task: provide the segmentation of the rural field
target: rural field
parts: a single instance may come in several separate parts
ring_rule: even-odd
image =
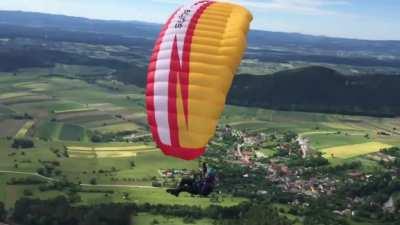
[[[262,109],[241,107],[231,106],[227,106],[222,119],[222,123],[229,124],[233,127],[251,132],[262,132],[293,131],[305,138],[309,139],[310,145],[313,149],[320,150],[333,147],[373,142],[377,142],[388,145],[396,146],[400,145],[400,118],[380,118],[357,116],[352,116],[329,114],[314,113],[277,111]]]
[[[165,225],[182,225],[187,224],[187,221],[183,221],[185,220],[181,218],[171,217],[166,217],[144,213],[140,213],[135,219],[136,223],[138,224],[147,225],[151,225],[157,223]],[[213,224],[213,220],[203,219],[201,220],[191,221],[190,220],[191,224],[198,225],[209,225]]]
[[[0,190],[0,201],[5,202],[8,208],[12,208],[16,200],[28,194],[46,200],[66,193],[57,190],[43,191],[36,185],[21,185],[8,183],[13,179],[32,179],[40,183],[66,180],[81,185],[84,191],[79,194],[83,204],[95,204],[113,202],[128,202],[133,201],[138,204],[172,204],[196,206],[205,208],[211,205],[233,206],[248,200],[242,198],[225,195],[219,203],[212,202],[207,198],[194,198],[188,195],[178,198],[165,194],[165,188],[153,187],[153,181],[161,180],[160,170],[173,169],[198,170],[199,161],[183,161],[164,156],[152,143],[146,123],[143,90],[136,87],[118,83],[118,92],[111,83],[99,82],[90,84],[85,81],[58,76],[50,76],[34,70],[30,73],[26,70],[15,76],[0,76]],[[400,118],[374,118],[370,117],[298,112],[288,112],[233,106],[227,106],[223,115],[221,123],[249,133],[265,133],[269,134],[292,131],[308,141],[309,147],[319,152],[337,165],[355,159],[374,164],[367,156],[389,146],[400,146]],[[140,224],[155,224],[154,220],[161,224],[185,224],[182,218],[167,217],[141,213],[136,217]],[[34,148],[16,150],[11,147],[15,138],[27,138],[34,141]],[[274,149],[268,147],[260,150],[264,156],[270,157],[275,153]],[[197,220],[194,224],[213,224],[209,219]],[[108,138],[105,142],[97,142],[93,137]],[[47,170],[49,163],[53,169],[43,176],[43,170]]]
[[[385,144],[384,144],[377,142],[368,142],[368,143],[349,145],[347,145],[335,147],[324,149],[322,149],[322,151],[327,158],[343,158],[343,159],[356,157],[361,155],[365,155],[376,152],[378,148],[379,149],[389,148],[393,146]]]

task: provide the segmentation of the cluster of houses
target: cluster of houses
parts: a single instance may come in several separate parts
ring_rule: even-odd
[[[267,166],[267,179],[275,184],[283,190],[283,191],[292,193],[303,194],[308,196],[317,197],[323,194],[332,195],[336,190],[338,180],[329,178],[330,177],[318,178],[314,177],[309,179],[302,179],[300,176],[304,169],[300,168],[296,169],[290,169],[287,165],[281,164],[272,163]]]
[[[159,173],[162,178],[177,178],[191,176],[193,175],[193,171],[186,169],[161,169],[160,168]]]
[[[225,126],[224,128],[218,129],[217,136],[218,139],[222,140],[226,137],[234,137],[236,141],[235,147],[232,150],[232,158],[233,162],[249,166],[255,163],[255,158],[260,157],[255,150],[261,146],[267,139],[266,133],[250,134],[246,133],[242,131],[234,129],[229,126]]]
[[[238,143],[242,143],[241,144],[250,148],[261,144],[265,142],[266,138],[267,137],[265,133],[260,133],[253,135],[254,134],[249,134],[239,130],[235,129],[228,125],[227,125],[222,128],[220,127],[218,128],[216,133],[217,139],[222,140],[226,137],[232,137],[236,138]]]
[[[219,137],[222,141],[226,137],[235,137],[235,144],[227,157],[231,162],[252,168],[258,168],[266,169],[266,180],[273,183],[283,191],[290,193],[317,198],[323,195],[332,195],[336,192],[339,185],[344,181],[335,177],[325,176],[314,176],[308,179],[301,176],[308,169],[303,167],[289,167],[279,159],[265,161],[260,160],[263,156],[257,149],[263,146],[267,140],[267,136],[263,133],[257,134],[249,134],[232,128],[228,126],[219,130]],[[282,143],[276,147],[288,151],[289,155],[296,154],[303,158],[311,157],[312,153],[308,138],[298,137],[296,140],[298,147],[289,143]],[[333,213],[344,216],[355,216],[354,206],[365,200],[361,198],[347,199],[348,204],[344,209],[332,211]],[[371,175],[355,170],[347,173],[345,178],[348,182],[363,181],[368,181]],[[392,162],[395,157],[382,153],[376,153],[369,156],[376,161]],[[384,211],[391,212],[396,212],[393,196],[382,206]],[[400,170],[391,172],[396,176],[400,176]],[[268,192],[260,189],[257,193],[261,195]],[[291,204],[302,204],[295,199]],[[250,177],[252,174],[244,174],[243,177]]]
[[[313,178],[306,180],[301,178],[300,174],[304,172],[304,168],[299,168],[291,169],[285,164],[272,161],[270,163],[266,164],[259,161],[260,157],[257,153],[256,149],[260,147],[267,139],[266,134],[262,133],[256,134],[249,134],[232,128],[228,126],[221,129],[219,129],[219,137],[224,138],[222,137],[232,136],[236,138],[237,142],[234,149],[231,150],[231,155],[233,162],[240,164],[244,166],[263,168],[267,169],[267,180],[274,183],[284,191],[292,193],[296,193],[316,197],[322,194],[332,194],[336,189],[337,183],[340,181],[326,177],[322,178]],[[298,142],[300,148],[296,150],[303,158],[306,157],[309,151],[308,146],[308,139],[298,138],[296,141]],[[291,151],[290,147],[283,144],[278,147],[281,148],[286,148]]]

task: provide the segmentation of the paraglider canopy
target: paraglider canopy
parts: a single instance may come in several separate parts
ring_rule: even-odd
[[[245,8],[231,3],[202,0],[183,6],[173,13],[164,26],[156,42],[149,65],[146,98],[148,121],[153,137],[157,145],[165,154],[188,160],[195,159],[204,153],[205,147],[213,136],[220,116],[224,108],[227,94],[231,85],[234,74],[240,62],[247,45],[247,34],[252,17],[250,13]]]

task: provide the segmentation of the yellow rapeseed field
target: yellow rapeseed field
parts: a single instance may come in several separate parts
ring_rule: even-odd
[[[380,149],[392,147],[390,145],[378,142],[369,142],[367,143],[341,146],[328,148],[322,150],[323,153],[326,158],[341,158],[343,159],[355,157],[360,155],[364,155],[376,152],[380,150]]]
[[[89,147],[73,146],[67,147],[69,154],[71,158],[112,158],[129,157],[133,157],[140,153],[144,153],[158,151],[151,147],[144,145],[137,146],[122,146],[116,147],[118,146],[112,147]]]
[[[35,122],[33,121],[27,121],[24,125],[17,133],[15,136],[17,138],[22,138],[26,135],[29,130],[30,129],[31,129]]]

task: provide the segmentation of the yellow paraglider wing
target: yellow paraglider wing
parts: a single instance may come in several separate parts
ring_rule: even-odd
[[[248,10],[238,5],[223,2],[207,1],[199,1],[182,7],[173,14],[163,28],[156,43],[149,65],[146,98],[148,120],[154,140],[165,154],[188,160],[195,159],[203,154],[206,146],[215,133],[216,126],[225,106],[226,97],[232,83],[233,78],[247,45],[247,35],[252,17]]]

